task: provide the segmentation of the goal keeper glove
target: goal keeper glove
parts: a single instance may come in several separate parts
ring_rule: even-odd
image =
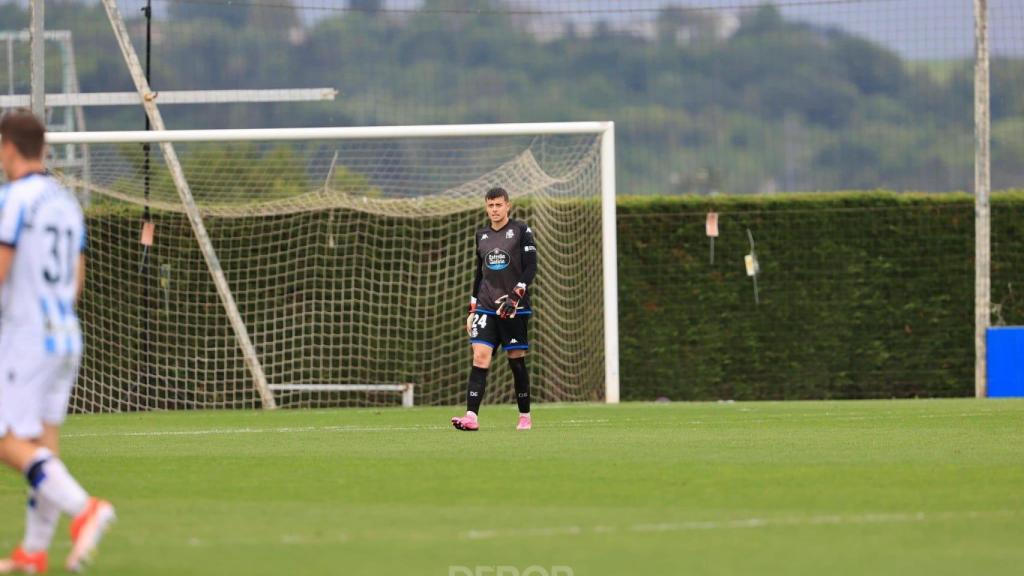
[[[526,285],[519,282],[513,290],[512,295],[506,295],[496,301],[498,305],[498,311],[499,318],[504,319],[514,318],[517,312],[520,307],[520,303],[526,293]]]

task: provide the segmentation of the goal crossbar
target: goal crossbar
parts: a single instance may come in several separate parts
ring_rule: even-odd
[[[614,127],[612,122],[556,122],[547,123],[440,125],[352,127],[324,127],[302,128],[198,130],[128,131],[84,132],[56,132],[47,134],[47,142],[51,144],[89,144],[219,142],[325,140],[434,138],[453,137],[579,134],[605,134]]]

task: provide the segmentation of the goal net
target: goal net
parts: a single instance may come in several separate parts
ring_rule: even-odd
[[[463,325],[472,282],[474,232],[486,224],[482,195],[491,187],[503,186],[513,198],[513,217],[530,223],[539,246],[539,272],[532,290],[535,315],[530,326],[533,394],[539,401],[596,401],[606,399],[605,263],[603,259],[602,182],[615,182],[602,156],[610,125],[594,123],[535,133],[517,124],[507,134],[490,127],[430,135],[430,129],[334,129],[166,132],[181,167],[268,388],[279,406],[396,405],[413,384],[416,404],[462,403],[471,355]],[[53,146],[81,146],[85,169],[56,169],[59,178],[89,200],[86,211],[90,236],[88,282],[81,308],[87,347],[73,409],[81,411],[259,407],[259,386],[214,280],[160,144],[152,143],[147,153],[138,133],[50,134]],[[493,364],[487,402],[506,402],[515,399],[505,359],[498,353]],[[141,239],[144,220],[155,225],[151,244]]]

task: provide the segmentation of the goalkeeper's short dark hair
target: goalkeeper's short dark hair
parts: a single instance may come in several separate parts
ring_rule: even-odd
[[[485,200],[490,201],[499,198],[503,198],[507,202],[509,201],[509,197],[508,193],[504,188],[500,187],[495,187],[488,190],[485,195]]]

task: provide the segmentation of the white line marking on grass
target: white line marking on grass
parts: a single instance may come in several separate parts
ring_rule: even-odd
[[[350,539],[349,535],[345,533],[340,533],[333,535],[329,535],[311,536],[299,534],[285,534],[281,536],[280,543],[284,545],[313,545],[330,544],[347,543]]]
[[[384,432],[449,430],[452,426],[442,425],[378,426],[355,426],[335,425],[333,426],[319,426],[256,428],[250,427],[183,430],[87,432],[63,434],[63,438],[127,437],[165,437],[252,434],[273,434],[355,432]],[[610,419],[597,419],[587,420],[578,419],[543,423],[544,428],[578,428],[586,425],[610,423]]]
[[[765,518],[756,517],[730,520],[718,520],[636,524],[620,527],[602,525],[591,527],[569,526],[542,528],[473,530],[461,534],[462,539],[481,540],[520,536],[526,537],[539,536],[598,534],[607,534],[619,531],[647,533],[720,530],[754,529],[772,527],[793,527],[835,525],[889,524],[1014,517],[1017,511],[969,511],[930,513],[921,512],[905,513],[872,513],[852,515],[826,515]]]
[[[784,414],[774,415],[757,414],[757,417],[747,417],[743,414],[735,413],[733,418],[714,419],[711,423],[732,426],[739,424],[758,424],[783,422],[789,424],[798,423],[802,426],[808,423],[794,420],[798,418],[807,420],[812,419],[820,419],[822,423],[837,422],[897,421],[908,419],[945,419],[988,417],[999,414],[998,412],[969,412],[947,413],[911,414],[881,413],[877,414],[868,414],[823,412],[825,413]]]
[[[569,525],[546,527],[481,529],[453,533],[441,528],[426,531],[369,529],[320,533],[289,532],[276,534],[238,534],[212,533],[203,538],[191,536],[177,540],[180,545],[203,548],[240,545],[303,546],[337,545],[355,542],[394,541],[420,542],[435,541],[451,542],[452,537],[469,541],[500,540],[517,537],[540,538],[588,536],[620,537],[624,534],[644,534],[765,529],[769,528],[874,525],[890,525],[952,521],[1007,519],[1016,519],[1024,514],[1024,510],[992,510],[994,511],[876,513],[742,518],[736,519],[627,524],[623,525],[596,524],[591,526]],[[127,533],[119,537],[135,546],[145,546],[151,543],[144,533]],[[15,545],[10,541],[0,541],[0,548],[6,545]]]
[[[345,426],[309,426],[307,427],[246,428],[228,428],[185,430],[153,431],[103,432],[65,434],[64,438],[111,437],[146,437],[226,435],[271,433],[276,434],[322,432],[366,432],[444,429],[444,426],[365,427]]]

